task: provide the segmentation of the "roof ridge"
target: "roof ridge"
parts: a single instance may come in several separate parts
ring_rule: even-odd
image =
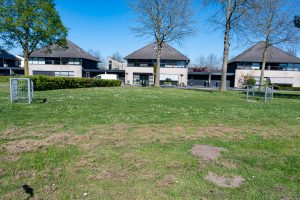
[[[166,45],[171,48],[184,57],[186,57],[187,61],[188,60],[190,59],[185,55],[183,54],[172,46],[170,45],[166,42],[165,43]]]
[[[229,63],[234,62],[235,59],[246,54],[257,46],[262,43],[265,43],[261,41],[257,43],[246,50],[233,58],[232,59],[227,62]]]
[[[271,45],[272,47],[290,56],[297,59],[300,59],[300,58],[294,55],[290,54],[290,53],[275,46]]]
[[[240,61],[247,62],[262,62],[262,52],[266,45],[264,41],[260,41],[243,52],[229,61],[228,63],[238,62]],[[274,45],[270,45],[267,57],[268,58],[268,62],[283,62],[300,63],[300,59],[296,56],[292,55],[284,50],[279,48]]]
[[[125,59],[133,54],[134,54],[141,50],[146,48],[151,45],[155,43],[156,42],[153,42],[149,44],[131,53],[124,58]]]
[[[99,62],[99,58],[96,57],[92,55],[76,44],[68,39],[67,40],[67,48],[65,49],[60,48],[60,46],[55,43],[51,45],[45,46],[33,52],[32,55],[39,54],[45,54],[47,51],[47,49],[52,49],[50,50],[54,52],[52,53],[59,52],[63,54],[63,53],[72,52],[72,53],[77,55],[76,58],[87,59]],[[51,52],[50,53],[51,55]]]
[[[152,46],[155,46],[156,42],[153,42],[137,50],[130,54],[125,57],[126,60],[131,59],[156,59],[157,55],[156,57],[155,47]],[[169,59],[190,61],[190,59],[172,46],[166,42],[164,42],[163,45],[161,59]]]
[[[98,59],[98,58],[92,55],[88,52],[79,46],[75,43],[71,41],[68,39],[67,38],[67,42],[73,45],[70,47],[75,48],[76,51],[77,49],[81,51],[83,51],[81,52],[96,59]]]

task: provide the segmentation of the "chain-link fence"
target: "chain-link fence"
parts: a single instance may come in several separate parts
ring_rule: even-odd
[[[247,85],[247,100],[264,100],[265,102],[270,101],[272,101],[274,92],[274,86],[272,85],[261,85],[263,86],[255,85]]]
[[[32,103],[33,97],[33,83],[31,79],[27,78],[11,78],[10,81],[10,92],[11,102],[31,103]]]

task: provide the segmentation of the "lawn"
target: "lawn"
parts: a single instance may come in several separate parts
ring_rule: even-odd
[[[97,88],[36,92],[36,98],[46,98],[48,103],[20,104],[10,104],[8,97],[7,87],[0,85],[0,199],[25,199],[29,196],[21,186],[32,188],[32,199],[300,199],[300,102],[299,93],[293,93],[292,98],[280,94],[271,102],[246,102],[244,93],[236,92],[221,93],[176,89],[162,89],[123,87],[119,88]],[[197,145],[209,145],[208,156],[220,154],[217,158],[208,158],[203,155],[194,156]],[[238,177],[243,180],[237,187],[230,187],[231,179]],[[208,180],[209,173],[217,181]],[[224,179],[223,186],[215,183]]]

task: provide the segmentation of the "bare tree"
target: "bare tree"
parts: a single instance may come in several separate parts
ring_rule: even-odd
[[[242,16],[246,13],[249,8],[249,0],[202,0],[205,6],[210,5],[216,6],[214,8],[215,12],[211,18],[210,23],[216,27],[221,29],[224,33],[224,46],[223,57],[222,74],[220,90],[221,92],[225,92],[227,90],[226,86],[227,76],[227,69],[228,61],[230,46],[231,37],[240,26]]]
[[[290,55],[297,56],[297,49],[295,47],[291,46],[287,48],[287,51]]]
[[[206,61],[207,61],[205,56],[201,55],[199,55],[197,59],[195,61],[194,65],[200,67],[206,67],[207,63]]]
[[[105,59],[101,54],[99,50],[97,50],[89,49],[88,52],[89,53],[93,56],[99,59],[98,68],[101,69],[105,69],[106,65],[106,61]]]
[[[95,57],[99,59],[101,63],[104,62],[105,64],[105,60],[101,54],[99,50],[96,50],[90,49],[89,48],[88,53]]]
[[[254,40],[259,41],[264,41],[265,45],[264,46],[263,56],[261,70],[260,83],[260,90],[263,90],[266,63],[268,62],[269,54],[269,48],[273,45],[292,44],[299,39],[298,34],[294,25],[293,17],[295,13],[295,7],[297,0],[253,0],[252,9],[245,16],[245,28],[250,31],[250,34]]]
[[[215,69],[220,68],[222,60],[223,59],[221,59],[215,54],[212,53],[207,56],[199,55],[200,56],[196,59],[195,64],[195,66],[202,67],[206,67],[211,69]]]
[[[212,69],[217,68],[218,68],[219,64],[219,60],[218,56],[212,53],[208,55],[207,60],[207,66]]]
[[[160,72],[161,54],[164,43],[174,41],[179,41],[185,37],[192,34],[194,30],[192,26],[193,22],[192,18],[193,14],[192,10],[193,0],[133,0],[130,4],[132,10],[136,13],[139,26],[133,29],[139,36],[146,37],[154,37],[156,44],[156,57],[157,61],[154,67],[154,77],[155,87],[160,87]]]
[[[123,59],[120,53],[119,52],[115,52],[111,57],[113,59],[120,62],[123,62]]]

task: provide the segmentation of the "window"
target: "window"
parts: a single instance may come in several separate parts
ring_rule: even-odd
[[[45,64],[45,58],[39,58],[35,57],[33,58],[29,58],[29,64]]]
[[[67,64],[72,65],[80,65],[80,60],[76,58],[70,58],[69,61],[69,63]]]
[[[294,71],[300,71],[300,64],[295,64]]]
[[[260,68],[260,63],[252,63],[251,69],[254,70],[259,70]]]
[[[46,59],[45,62],[45,64],[49,64],[50,65],[54,63],[53,60],[49,59]]]
[[[74,72],[72,71],[59,71],[61,72],[56,71],[55,73],[54,71],[54,76],[63,77],[74,77]]]
[[[69,61],[69,59],[65,58],[61,58],[61,64],[64,65],[68,65]]]
[[[185,68],[186,66],[186,61],[178,61],[178,67],[181,68]]]
[[[55,66],[56,65],[60,65],[60,58],[55,58],[54,61]]]
[[[289,71],[293,71],[294,69],[295,64],[288,64],[287,69]]]
[[[287,71],[293,71],[294,69],[294,64],[279,64],[279,66],[278,70]]]

